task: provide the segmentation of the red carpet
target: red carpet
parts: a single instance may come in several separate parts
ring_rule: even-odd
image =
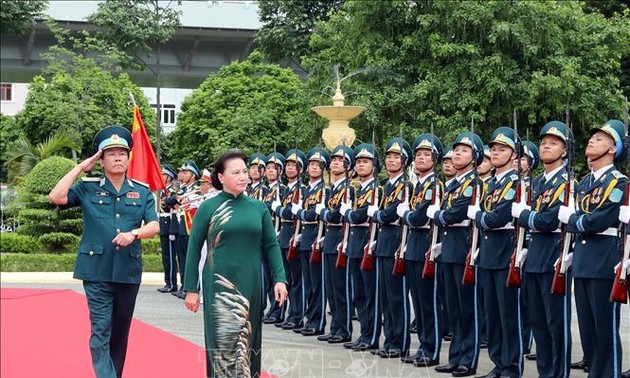
[[[16,289],[0,289],[1,306],[0,311],[0,375],[4,378],[26,378],[45,377],[82,378],[94,376],[88,343],[90,330],[86,298],[82,295],[70,290]],[[205,377],[205,356],[202,348],[186,340],[140,321],[134,319],[131,328],[127,357],[123,376],[127,378],[164,377]]]

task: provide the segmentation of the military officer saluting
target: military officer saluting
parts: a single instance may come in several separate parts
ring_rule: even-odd
[[[306,322],[301,332],[304,336],[324,335],[326,322],[326,299],[322,263],[310,263],[310,255],[318,233],[318,216],[315,211],[315,206],[320,203],[325,203],[328,197],[327,189],[323,181],[323,172],[328,169],[330,160],[328,152],[320,147],[314,147],[307,153],[307,173],[309,177],[309,185],[305,188],[304,196],[298,205],[291,208],[292,213],[299,219],[302,228],[299,252],[299,256],[304,284],[306,304]]]
[[[536,361],[539,377],[569,377],[571,345],[570,319],[571,295],[558,296],[551,293],[555,262],[559,256],[558,247],[560,240],[558,213],[563,199],[568,177],[563,160],[567,158],[566,144],[572,136],[565,124],[559,121],[551,121],[544,125],[539,133],[540,145],[540,159],[544,165],[544,172],[530,184],[532,193],[531,206],[521,202],[513,202],[511,212],[513,217],[518,218],[518,224],[528,230],[531,236],[528,245],[527,259],[522,270],[527,278],[524,282],[524,288],[527,293],[527,300],[530,322],[536,344]],[[565,293],[570,293],[570,278],[567,274]]]
[[[361,266],[364,255],[364,248],[371,242],[370,237],[371,225],[377,230],[376,226],[369,223],[370,218],[367,212],[368,206],[379,204],[383,196],[382,189],[379,184],[377,175],[380,170],[379,157],[376,148],[371,144],[359,144],[354,150],[355,170],[359,178],[360,184],[355,196],[354,187],[349,187],[340,206],[340,212],[343,216],[343,220],[349,228],[347,244],[345,251],[347,258],[347,266],[351,274],[354,305],[357,309],[360,326],[360,336],[353,342],[344,343],[344,347],[356,351],[377,350],[382,326],[379,299],[381,295],[378,285],[378,273],[376,268],[362,270]],[[375,260],[371,251],[372,255],[368,256],[370,261]]]
[[[328,201],[316,204],[315,211],[326,224],[325,237],[322,246],[323,263],[325,268],[324,277],[324,285],[332,315],[330,330],[328,334],[318,336],[318,340],[333,343],[349,342],[352,335],[352,323],[351,310],[352,306],[350,272],[349,263],[344,269],[336,267],[338,246],[342,241],[342,216],[340,209],[342,203],[347,192],[351,190],[351,185],[349,181],[349,173],[353,168],[354,159],[352,149],[344,145],[339,145],[333,149],[331,158],[330,171],[332,175],[331,190]]]
[[[576,234],[572,265],[574,281],[574,292],[578,321],[585,361],[589,369],[589,377],[619,377],[621,373],[621,344],[619,332],[620,304],[609,300],[615,274],[614,267],[619,262],[620,252],[620,241],[617,231],[620,206],[627,178],[614,167],[613,163],[623,161],[627,152],[622,140],[625,132],[623,123],[617,120],[610,120],[602,126],[593,128],[586,150],[586,155],[592,165],[592,172],[580,181],[575,190],[575,205],[561,206],[558,215],[561,222],[567,224],[568,231]]]
[[[260,153],[253,153],[249,158],[248,164],[249,168],[249,176],[251,181],[248,187],[246,192],[249,197],[257,199],[263,201],[265,197],[266,189],[263,180],[267,160],[266,156]]]
[[[173,292],[177,291],[177,271],[176,254],[177,250],[176,237],[173,230],[178,230],[178,225],[174,229],[171,223],[173,218],[173,206],[167,205],[167,199],[174,196],[178,188],[178,182],[174,181],[176,174],[173,168],[167,164],[162,164],[162,176],[166,185],[165,189],[161,191],[160,196],[161,209],[159,214],[160,230],[160,242],[165,280],[165,286],[156,290],[163,293]],[[179,222],[176,218],[174,222]]]
[[[439,201],[433,192],[437,189],[442,194],[443,190],[434,170],[441,160],[443,147],[440,140],[432,134],[422,134],[416,138],[413,144],[413,149],[415,153],[414,169],[418,179],[410,199],[398,205],[397,212],[401,219],[410,229],[405,257],[405,272],[418,325],[418,338],[421,345],[416,354],[403,358],[404,362],[414,363],[415,366],[422,367],[438,365],[442,338],[439,325],[439,317],[435,316],[439,307],[439,300],[436,294],[437,288],[437,274],[431,279],[422,279],[422,274],[425,262],[425,255],[431,246],[430,228],[429,219],[426,215],[427,207],[432,204],[433,200]]]
[[[449,351],[449,360],[447,364],[435,367],[436,372],[450,373],[454,376],[462,377],[475,374],[479,355],[479,337],[476,288],[474,285],[463,285],[462,281],[467,253],[469,249],[470,222],[467,218],[467,210],[472,201],[476,179],[473,164],[473,158],[479,165],[483,158],[483,143],[477,135],[471,132],[465,132],[458,135],[453,144],[453,157],[452,162],[457,172],[456,176],[446,188],[442,205],[430,205],[427,209],[427,216],[437,222],[443,227],[441,232],[442,250],[440,257],[445,291],[446,305],[453,335]]]
[[[389,177],[384,189],[384,198],[380,207],[375,204],[368,207],[368,215],[379,224],[379,232],[376,246],[377,270],[379,275],[378,288],[383,294],[379,297],[382,305],[385,340],[383,347],[377,354],[384,358],[391,358],[406,357],[410,344],[408,291],[406,277],[393,274],[395,254],[401,243],[402,235],[400,220],[396,212],[397,207],[411,192],[410,184],[406,181],[404,170],[411,162],[411,149],[408,143],[400,138],[394,138],[387,143],[386,148],[385,166]]]
[[[126,173],[129,162],[129,152],[133,142],[130,132],[122,126],[109,126],[97,133],[94,139],[95,154],[77,165],[59,181],[49,194],[50,201],[62,209],[81,206],[84,225],[73,277],[82,280],[90,311],[91,333],[89,343],[94,371],[97,377],[122,377],[130,326],[142,273],[141,243],[139,239],[149,238],[159,233],[159,226],[154,197],[148,187],[127,177]],[[85,178],[72,186],[82,173],[89,172],[98,161],[101,165],[105,174],[99,178]]]
[[[295,225],[294,221],[295,217],[291,210],[294,205],[299,208],[298,204],[303,198],[304,190],[300,182],[299,176],[302,172],[306,159],[304,152],[298,149],[290,149],[285,156],[285,174],[288,180],[286,189],[279,199],[275,199],[272,203],[271,207],[274,212],[281,220],[281,226],[279,234],[279,243],[283,257],[288,257],[288,252],[292,238],[295,233]],[[306,303],[303,299],[304,294],[302,275],[302,271],[299,258],[295,261],[287,261],[287,278],[289,285],[289,314],[285,322],[275,324],[285,330],[290,330],[302,328],[305,315],[305,307]]]

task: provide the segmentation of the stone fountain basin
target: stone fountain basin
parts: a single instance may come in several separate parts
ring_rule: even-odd
[[[362,106],[347,106],[318,106],[310,108],[314,111],[320,116],[327,119],[332,120],[349,120],[357,116],[363,112],[367,108]]]

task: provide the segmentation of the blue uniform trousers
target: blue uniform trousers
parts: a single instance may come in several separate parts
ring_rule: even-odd
[[[438,279],[438,274],[436,273],[433,279],[422,279],[422,273],[424,266],[424,262],[412,261],[405,261],[406,278],[410,289],[410,294],[417,326],[417,337],[420,342],[419,355],[422,355],[433,360],[439,360],[442,339],[439,318]],[[438,268],[438,263],[436,263],[436,272]]]
[[[170,221],[169,217],[160,217],[160,242],[165,283],[167,286],[177,288],[177,264],[176,260],[177,248],[177,235],[175,235],[175,240],[171,241],[169,237],[168,229],[170,225]]]
[[[574,282],[575,287],[574,294],[582,346],[585,360],[589,369],[588,378],[603,377],[620,378],[621,370],[621,342],[619,332],[620,310],[620,303],[610,301],[609,297],[614,280],[579,278],[575,277]],[[604,318],[612,319],[612,321],[597,321]]]
[[[534,340],[529,317],[530,312],[529,307],[528,294],[527,287],[528,273],[522,270],[521,271],[521,281],[522,279],[520,298],[519,296],[521,311],[522,329],[523,351],[524,354],[528,354],[531,353],[531,348]]]
[[[288,248],[282,248],[283,261],[286,261],[285,270],[288,282],[289,302],[289,312],[287,321],[298,325],[302,325],[304,320],[305,312],[304,284],[302,276],[301,264],[299,258],[295,261],[291,262],[287,261]]]
[[[495,366],[492,372],[500,376],[516,378],[522,376],[523,370],[523,352],[521,320],[521,312],[519,300],[520,288],[507,288],[506,284],[508,269],[495,269],[491,270],[478,268],[478,278],[484,292],[484,307],[487,324],[488,344],[489,357]]]
[[[327,294],[329,306],[331,310],[332,314],[330,332],[331,335],[337,335],[349,339],[352,335],[352,319],[351,306],[352,302],[351,295],[350,266],[349,261],[345,269],[340,269],[336,267],[336,262],[337,254],[323,254],[323,262],[326,270],[325,275],[325,289]]]
[[[446,299],[444,277],[444,264],[436,264],[436,274],[438,278],[438,285],[437,283],[438,291],[439,312],[441,335],[444,336],[452,332],[451,324],[448,313],[448,309],[446,303]]]
[[[262,259],[262,277],[263,281],[262,290],[263,288],[262,297],[263,295],[262,302],[264,305],[263,310],[267,308],[267,298],[269,302],[269,309],[265,316],[268,317],[272,317],[278,319],[278,321],[283,321],[285,317],[286,307],[287,301],[281,306],[279,306],[275,299],[274,284],[269,267],[265,259]],[[286,270],[286,258],[283,254],[283,264]]]
[[[97,378],[104,378],[121,377],[125,361],[129,331],[139,288],[139,284],[132,284],[90,281],[83,281],[83,285],[88,302],[91,326],[91,333],[89,343],[93,365]]]
[[[185,267],[186,263],[185,263],[187,251],[188,243],[188,235],[179,234],[176,239],[178,247],[177,250],[177,257],[180,277],[180,281],[183,287],[183,282],[185,275]]]
[[[324,284],[325,281],[324,276],[325,271],[324,267],[325,263],[323,258],[321,264],[311,264],[310,261],[311,250],[300,250],[300,257],[304,276],[306,270],[307,278],[304,282],[308,282],[307,289],[307,297],[306,315],[307,322],[304,328],[313,329],[317,331],[324,331],[326,324],[326,294]]]
[[[394,257],[387,257],[377,256],[378,265],[377,269],[380,276],[378,281],[379,289],[383,294],[380,298],[383,317],[383,330],[385,335],[385,339],[383,347],[386,350],[398,350],[404,352],[408,351],[410,343],[409,318],[410,308],[409,310],[408,289],[405,276],[398,276],[393,274],[394,261]]]
[[[382,327],[381,316],[381,309],[379,305],[379,297],[381,296],[378,284],[379,274],[377,269],[379,262],[377,258],[374,270],[370,271],[365,271],[360,269],[362,258],[348,258],[348,264],[352,280],[353,296],[354,305],[357,309],[361,329],[360,332],[359,341],[366,343],[372,346],[378,347]]]
[[[477,289],[476,285],[463,285],[462,280],[465,264],[453,263],[442,263],[444,284],[445,288],[445,300],[451,327],[453,334],[449,351],[449,363],[457,366],[462,365],[476,369],[479,356],[479,322],[477,308]]]
[[[569,275],[566,276],[566,296],[558,296],[550,293],[554,272],[536,273],[528,272],[525,283],[531,328],[536,342],[536,361],[539,378],[559,378],[568,377],[570,373],[571,341],[570,325],[571,321],[571,280]]]

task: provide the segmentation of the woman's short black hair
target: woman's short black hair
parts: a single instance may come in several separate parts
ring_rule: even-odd
[[[223,186],[218,177],[218,175],[224,173],[227,161],[234,159],[242,159],[247,166],[248,157],[244,153],[239,150],[229,150],[219,157],[214,164],[214,168],[211,175],[212,181],[212,186],[219,190],[223,190]]]

